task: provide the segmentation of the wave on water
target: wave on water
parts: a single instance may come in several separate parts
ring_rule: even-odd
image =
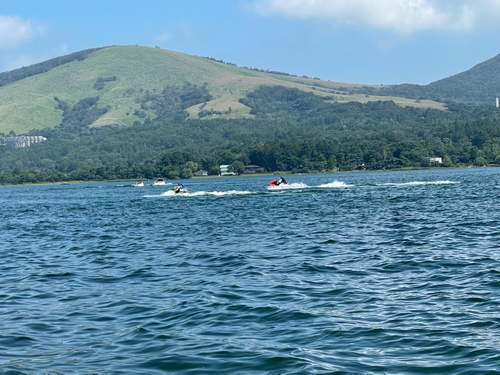
[[[160,195],[146,195],[145,197],[151,198],[152,197],[185,197],[208,196],[224,196],[239,195],[256,194],[256,192],[248,191],[240,191],[236,190],[224,191],[199,191],[192,193],[186,192],[188,193],[175,193],[172,189],[164,192]]]
[[[355,186],[347,184],[344,182],[335,180],[335,181],[323,184],[316,186],[310,186],[304,183],[292,183],[288,185],[272,186],[267,186],[268,190],[290,190],[297,189],[320,188],[343,188]]]
[[[146,187],[149,185],[138,186],[134,183],[132,184],[120,184],[115,186],[117,187],[121,187],[119,188],[128,187],[126,188],[130,187]]]
[[[199,191],[191,194],[189,193],[186,195],[193,196],[208,196],[206,195],[213,196],[218,196],[237,195],[241,195],[256,194],[256,192],[250,191],[246,191],[231,190],[227,191]]]
[[[318,187],[321,188],[341,188],[352,187],[355,185],[349,185],[342,181],[339,181],[335,180],[335,181],[328,183],[319,185]]]
[[[459,183],[459,182],[447,180],[442,180],[440,181],[414,181],[402,183],[385,183],[377,184],[377,186],[413,186],[432,185],[438,185],[455,184]]]
[[[163,185],[159,185],[149,184],[144,183],[144,185],[142,186],[136,186],[136,184],[135,183],[127,184],[120,184],[115,186],[118,187],[146,187],[151,186],[156,187],[160,187],[168,185],[173,185],[173,183],[168,182]]]
[[[186,180],[187,194],[175,194],[169,186],[135,188],[127,181],[80,184],[57,188],[44,185],[1,187],[2,216],[0,221],[2,328],[0,334],[0,375],[49,373],[210,374],[377,374],[500,374],[500,321],[499,317],[500,259],[498,255],[500,199],[496,199],[500,168],[465,169],[291,176],[294,184],[268,191],[268,178]]]
[[[291,183],[287,185],[271,186],[267,186],[267,189],[270,190],[285,190],[302,189],[310,187],[306,184],[302,183]]]

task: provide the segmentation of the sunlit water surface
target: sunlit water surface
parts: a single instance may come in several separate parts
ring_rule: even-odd
[[[286,176],[291,184],[282,188],[266,188],[270,177],[213,178],[182,181],[189,193],[172,194],[171,185],[136,187],[131,183],[102,183],[0,188],[0,370],[7,374],[70,373],[159,374],[169,372],[205,374],[237,373],[246,374],[443,374],[500,373],[500,168],[304,175]]]

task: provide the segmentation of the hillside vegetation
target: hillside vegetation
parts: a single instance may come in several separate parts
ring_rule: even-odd
[[[427,85],[422,85],[408,84],[374,87],[355,87],[349,91],[353,94],[362,94],[396,97],[403,97],[420,101],[429,100],[443,102],[458,102],[495,106],[495,99],[500,97],[500,76],[498,73],[500,70],[500,54],[493,58],[481,63],[466,71],[431,83]]]
[[[155,114],[147,109],[139,118],[136,111],[141,111],[140,103],[145,94],[161,93],[167,86],[181,86],[187,83],[198,86],[205,86],[212,99],[186,109],[190,118],[226,118],[233,119],[251,117],[250,108],[239,102],[242,98],[262,85],[272,86],[277,85],[312,92],[333,102],[392,100],[401,105],[444,109],[442,104],[430,101],[417,103],[411,99],[362,94],[349,94],[349,90],[360,85],[331,82],[241,68],[209,59],[156,48],[133,46],[113,46],[85,51],[0,75],[0,96],[0,132],[22,134],[34,129],[53,128],[61,123],[63,114],[53,97],[65,101],[70,107],[89,97],[97,97],[100,107],[109,107],[108,111],[95,120],[92,126],[115,125],[131,126],[135,121],[143,122],[145,118],[156,119]]]
[[[9,146],[0,146],[0,170],[19,170],[50,169],[62,173],[76,174],[79,179],[92,178],[92,173],[80,172],[89,168],[106,171],[126,168],[127,172],[113,173],[118,177],[129,176],[131,165],[137,173],[143,173],[138,165],[157,158],[166,151],[175,160],[175,154],[187,154],[182,160],[193,161],[214,172],[219,165],[234,162],[259,164],[266,170],[273,170],[278,166],[287,170],[306,172],[333,166],[342,169],[353,169],[363,162],[368,169],[420,166],[422,161],[432,156],[449,157],[448,165],[495,162],[500,154],[498,112],[492,107],[449,106],[447,111],[400,106],[391,101],[332,103],[310,92],[282,86],[263,86],[240,99],[241,103],[249,108],[253,118],[233,119],[214,118],[209,120],[187,118],[186,108],[209,101],[211,96],[205,86],[186,85],[168,86],[160,93],[144,95],[139,102],[142,109],[155,115],[156,119],[145,118],[143,122],[137,121],[131,126],[89,126],[110,109],[99,105],[98,97],[84,99],[72,107],[57,97],[58,109],[63,113],[62,123],[55,128],[34,132],[47,137],[47,141],[24,148],[16,149]],[[279,144],[282,149],[269,147],[270,156],[257,158],[251,150],[262,147],[267,148],[265,144]],[[325,154],[324,142],[320,154],[310,148],[320,140],[330,140],[326,144],[336,147]],[[293,149],[287,143],[294,139],[304,141],[303,148]],[[290,158],[296,153],[296,164],[275,161]],[[156,167],[165,176],[177,176],[173,172]],[[486,132],[476,124],[488,124],[491,134]],[[473,129],[464,134],[463,128]],[[314,164],[309,158],[319,159]]]
[[[301,172],[429,167],[435,158],[441,158],[440,167],[500,164],[500,112],[494,106],[463,103],[469,94],[462,92],[472,78],[486,80],[496,72],[485,68],[437,82],[435,87],[455,87],[457,91],[445,91],[454,98],[441,102],[426,101],[424,86],[371,87],[322,81],[316,78],[298,77],[282,73],[243,68],[219,61],[159,49],[134,46],[119,46],[85,51],[9,73],[0,74],[0,113],[3,117],[0,134],[0,184],[73,180],[99,180],[123,178],[190,178],[200,168],[217,175],[220,164],[229,164],[234,172],[240,173],[246,164],[258,164],[261,171]],[[47,140],[24,149],[2,144],[5,137],[16,133],[45,136]],[[405,90],[406,99],[380,95],[389,91]]]

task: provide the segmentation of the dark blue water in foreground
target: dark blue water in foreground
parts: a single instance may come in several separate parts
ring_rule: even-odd
[[[0,187],[0,374],[111,373],[134,374],[186,373],[201,374],[500,374],[500,168],[471,169],[290,176],[287,189],[267,190],[268,177],[198,179],[185,181],[188,195],[163,194],[170,186],[137,188],[125,183]]]

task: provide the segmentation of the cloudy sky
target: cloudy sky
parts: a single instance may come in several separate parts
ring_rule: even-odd
[[[500,0],[141,0],[43,0],[3,1],[0,7],[0,71],[6,71],[84,49],[112,45],[128,45],[133,44],[153,46],[200,56],[212,57],[239,65],[280,71],[334,81],[370,84],[427,83],[459,73],[500,53]]]

